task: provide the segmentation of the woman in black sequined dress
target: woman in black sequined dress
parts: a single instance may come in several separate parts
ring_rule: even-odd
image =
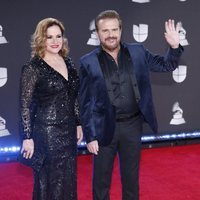
[[[23,142],[21,152],[26,159],[31,159],[34,177],[33,200],[77,200],[76,158],[77,146],[81,141],[83,136],[79,118],[79,111],[77,99],[79,84],[79,78],[71,58],[67,56],[68,54],[68,48],[66,38],[64,38],[64,25],[59,21],[52,18],[46,18],[38,23],[35,32],[32,37],[32,59],[27,64],[23,66],[21,78],[21,94],[20,98],[21,104],[21,117],[23,132]]]

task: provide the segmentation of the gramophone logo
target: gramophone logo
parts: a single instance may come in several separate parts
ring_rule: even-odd
[[[141,3],[149,3],[151,1],[149,0],[132,0],[132,2]]]
[[[133,25],[133,35],[134,39],[138,42],[143,42],[147,39],[148,35],[148,25],[146,24],[139,24],[139,26],[135,25]]]
[[[7,68],[0,68],[0,87],[4,86],[6,84],[7,80]]]
[[[6,120],[0,116],[0,137],[6,136],[11,134],[9,132],[8,129],[6,129]],[[1,87],[6,84],[7,80],[7,69],[5,68],[0,68],[0,87]],[[3,44],[8,43],[6,39],[3,35],[3,29],[1,25],[0,26],[0,44]]]
[[[8,130],[7,128],[6,130],[6,120],[4,119],[0,116],[0,137],[11,135],[10,134]]]
[[[0,87],[1,87],[6,84],[7,80],[7,69],[5,68],[0,68]],[[6,39],[3,35],[3,28],[0,24],[0,44],[3,44],[8,43]]]
[[[97,46],[101,43],[100,42],[97,36],[96,32],[95,28],[96,30],[95,26],[95,22],[93,19],[90,23],[89,30],[91,31],[91,35],[88,41],[87,40],[87,45]]]
[[[186,78],[187,74],[187,66],[183,65],[179,65],[178,68],[175,69],[172,74],[173,76],[174,81],[178,83],[179,83],[183,82]]]
[[[173,114],[174,112],[173,117],[170,122],[171,125],[180,125],[186,123],[186,122],[183,117],[183,111],[180,107],[178,102],[175,102],[172,108],[172,110]]]
[[[3,35],[3,28],[0,24],[0,44],[3,44],[8,43],[6,39]]]
[[[189,44],[186,38],[186,30],[183,28],[182,23],[183,22],[178,22],[180,27],[179,36],[180,40],[180,44],[183,46],[185,46],[189,45]]]

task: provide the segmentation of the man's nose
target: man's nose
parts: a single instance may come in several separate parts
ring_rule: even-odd
[[[113,31],[109,31],[109,37],[112,37],[114,35]]]

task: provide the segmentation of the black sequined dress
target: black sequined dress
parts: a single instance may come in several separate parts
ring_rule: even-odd
[[[79,79],[76,70],[72,61],[68,56],[65,60],[68,70],[68,81],[59,73],[51,67],[42,59],[36,56],[22,68],[21,85],[21,114],[23,139],[28,139],[32,138],[34,141],[34,154],[43,155],[36,157],[35,163],[41,163],[41,165],[33,169],[34,179],[33,200],[77,200],[76,157],[77,148],[76,143],[76,126],[79,125],[79,111],[77,101],[79,83]]]

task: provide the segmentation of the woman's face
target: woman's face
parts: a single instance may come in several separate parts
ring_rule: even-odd
[[[57,53],[61,50],[63,43],[63,38],[61,30],[59,26],[55,25],[52,26],[51,26],[47,29],[47,33],[46,44],[45,42],[46,46],[45,54],[59,54]]]

